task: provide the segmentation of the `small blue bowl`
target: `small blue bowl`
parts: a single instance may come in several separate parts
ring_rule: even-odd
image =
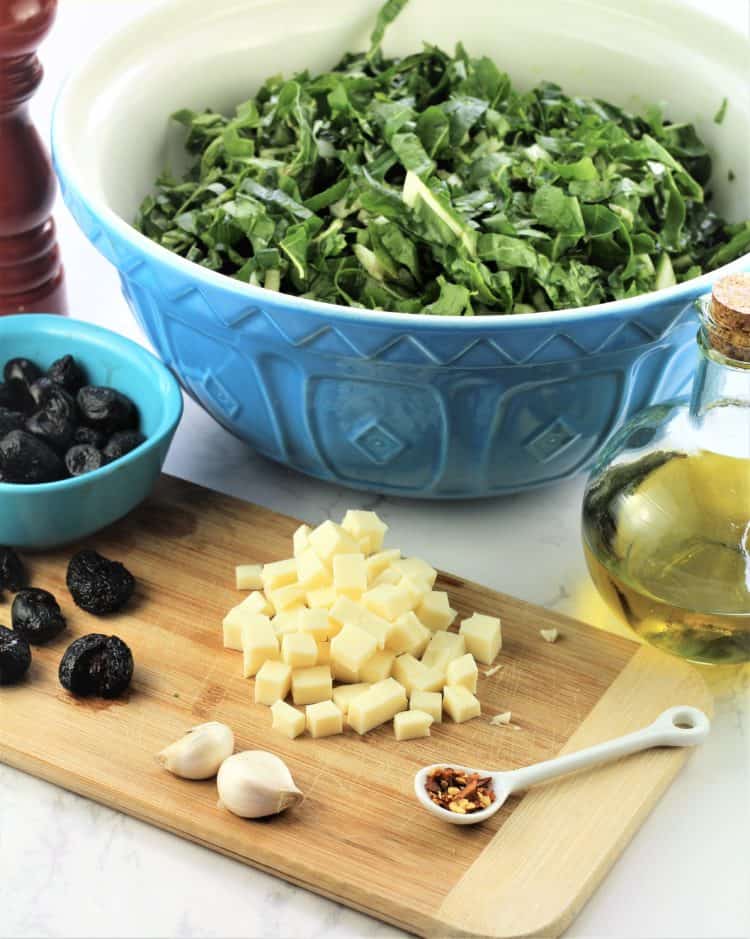
[[[79,321],[52,315],[27,315],[0,317],[0,346],[2,362],[15,357],[27,357],[44,369],[64,354],[72,354],[85,369],[91,384],[110,386],[129,396],[137,405],[146,442],[122,458],[90,474],[46,484],[26,485],[0,483],[0,543],[26,549],[40,549],[58,546],[81,539],[105,527],[125,515],[146,498],[159,475],[182,413],[183,405],[179,386],[172,374],[158,359],[135,343],[105,329]]]

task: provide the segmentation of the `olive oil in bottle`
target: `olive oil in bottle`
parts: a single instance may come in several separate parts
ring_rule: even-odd
[[[698,339],[701,358],[691,400],[651,408],[637,416],[614,437],[591,475],[583,500],[583,547],[592,578],[605,600],[642,638],[660,649],[703,663],[722,664],[750,662],[750,275],[733,275],[717,283],[710,306],[703,306],[703,323]]]

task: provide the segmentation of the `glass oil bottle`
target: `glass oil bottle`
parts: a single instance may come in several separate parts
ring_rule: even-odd
[[[583,507],[583,545],[591,576],[604,599],[647,643],[697,662],[719,664],[750,662],[750,273],[724,277],[715,286],[711,299],[700,301],[701,325],[697,338],[699,362],[691,399],[655,406],[637,415],[612,438],[595,466],[586,488]]]

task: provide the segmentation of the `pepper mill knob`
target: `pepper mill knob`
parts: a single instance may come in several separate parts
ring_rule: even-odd
[[[0,0],[0,315],[34,311],[66,313],[66,306],[62,268],[56,241],[54,223],[50,215],[55,193],[55,180],[46,150],[28,115],[28,102],[42,79],[42,68],[35,53],[38,45],[51,26],[56,12],[57,0]]]

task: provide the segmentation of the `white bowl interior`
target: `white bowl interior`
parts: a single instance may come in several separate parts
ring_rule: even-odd
[[[68,84],[59,105],[57,139],[60,157],[91,200],[131,223],[139,203],[166,164],[178,169],[184,165],[179,128],[167,133],[169,113],[182,107],[228,111],[255,92],[266,76],[308,68],[314,72],[332,66],[344,51],[366,48],[373,18],[382,0],[203,0],[169,0],[105,43]],[[524,89],[543,79],[559,83],[567,92],[598,96],[641,112],[651,103],[661,103],[671,121],[693,121],[714,156],[715,206],[733,221],[750,216],[750,175],[746,151],[750,133],[750,96],[747,77],[747,42],[741,35],[671,0],[465,0],[412,0],[386,36],[385,52],[404,55],[428,41],[449,49],[460,39],[472,54],[488,54]],[[723,124],[712,120],[725,96],[729,103]]]

